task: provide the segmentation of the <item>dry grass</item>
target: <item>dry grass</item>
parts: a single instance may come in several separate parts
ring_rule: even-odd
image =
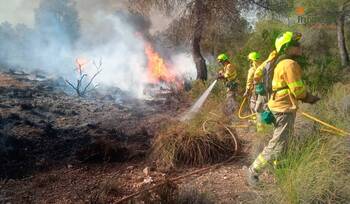
[[[196,166],[211,163],[219,162],[229,158],[237,151],[237,144],[230,132],[235,135],[235,130],[229,127],[231,122],[225,118],[221,110],[222,95],[221,86],[214,88],[213,92],[205,103],[201,110],[192,120],[184,122],[174,121],[169,124],[165,127],[156,135],[151,154],[151,158],[156,161],[159,167],[168,168],[180,165],[187,165]],[[197,98],[206,88],[209,85],[197,82],[192,90],[188,95],[192,98]]]
[[[153,145],[152,158],[157,161],[158,165],[166,168],[173,167],[177,165],[200,165],[208,163],[212,163],[222,161],[232,156],[235,152],[235,141],[231,135],[219,125],[214,123],[209,128],[216,131],[205,132],[202,127],[195,127],[192,123],[188,124],[177,122],[175,122],[158,135]]]
[[[276,183],[271,186],[264,187],[262,193],[267,203],[347,203],[350,199],[350,162],[349,158],[350,154],[350,150],[349,139],[320,131],[321,127],[317,124],[309,124],[311,121],[305,120],[309,127],[297,131],[286,151],[279,161],[277,168],[271,170],[275,173]],[[318,116],[322,119],[344,129],[349,129],[348,125],[350,122],[350,105],[349,97],[350,85],[337,84],[321,102],[315,106],[303,105],[302,109],[312,113],[313,115]]]

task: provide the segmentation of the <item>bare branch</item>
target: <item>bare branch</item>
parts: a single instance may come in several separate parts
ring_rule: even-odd
[[[90,80],[89,82],[81,93],[84,95],[86,92],[86,91],[93,81],[97,75],[101,73],[102,69],[101,69],[97,72],[96,72]]]
[[[87,85],[83,88],[82,87],[83,82],[85,77],[87,77],[87,74],[85,74],[82,72],[81,65],[76,61],[77,62],[78,70],[80,77],[81,78],[77,79],[77,84],[75,85],[70,82],[67,80],[64,81],[75,90],[78,96],[83,96],[86,94],[87,90],[90,86],[95,78],[100,72],[101,74],[102,68],[101,70],[102,64],[102,59],[100,58],[98,65],[94,60],[93,63],[95,67],[96,67],[97,71],[90,80]],[[95,89],[98,86],[94,86]]]
[[[81,93],[84,95],[89,87],[92,83],[96,76],[101,73],[102,69],[101,70],[102,63],[102,59],[100,58],[98,66],[94,60],[93,63],[95,67],[96,67],[97,71],[90,80],[89,82],[85,87]]]
[[[76,90],[76,88],[72,83],[67,80],[64,81],[75,90]]]

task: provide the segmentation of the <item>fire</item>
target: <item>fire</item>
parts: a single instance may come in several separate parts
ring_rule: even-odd
[[[87,59],[80,57],[78,58],[76,58],[75,64],[76,62],[77,71],[80,73],[82,73],[82,69],[83,70],[85,65],[88,64],[89,61]]]
[[[149,83],[157,83],[161,82],[174,83],[178,84],[178,81],[176,73],[171,70],[170,67],[165,61],[153,48],[149,43],[146,43],[145,48],[145,53],[147,57],[148,61],[147,68],[147,77],[149,81]]]

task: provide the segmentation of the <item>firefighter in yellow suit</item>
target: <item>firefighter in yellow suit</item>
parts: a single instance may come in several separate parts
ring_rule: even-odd
[[[255,109],[256,100],[256,96],[254,86],[254,74],[260,63],[258,60],[260,59],[260,53],[256,52],[250,52],[248,56],[248,60],[249,60],[251,65],[248,71],[246,86],[246,89],[244,94],[243,97],[249,97],[250,95],[250,108],[252,112],[256,112]]]
[[[274,132],[272,138],[262,152],[258,156],[249,168],[245,168],[246,172],[247,180],[250,185],[257,185],[259,181],[259,175],[266,166],[270,163],[277,160],[281,153],[287,147],[287,142],[293,132],[298,102],[298,100],[308,103],[313,104],[321,98],[312,95],[306,91],[305,85],[301,78],[302,74],[300,65],[294,60],[294,58],[302,55],[302,50],[300,45],[301,33],[285,32],[278,37],[275,42],[275,46],[279,56],[275,64],[277,64],[273,72],[272,85],[272,95],[269,100],[268,106],[273,115],[275,120],[274,125]]]
[[[234,112],[237,108],[238,104],[235,100],[236,90],[238,85],[236,81],[237,77],[237,71],[235,65],[234,65],[230,62],[228,57],[225,53],[221,54],[217,57],[218,62],[223,65],[223,67],[219,72],[218,79],[223,79],[227,88],[226,101],[224,109],[224,114],[229,117],[233,117],[234,116]]]

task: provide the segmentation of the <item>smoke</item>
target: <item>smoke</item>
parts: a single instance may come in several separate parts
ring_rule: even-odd
[[[171,58],[172,63],[173,61],[173,66],[179,74],[185,77],[186,79],[191,80],[195,80],[197,74],[194,62],[193,61],[191,54],[187,53],[177,53],[179,54],[174,54]]]
[[[137,33],[137,31],[130,26],[117,15],[107,15],[102,12],[98,12],[93,16],[94,21],[84,30],[84,34],[78,44],[77,55],[81,55],[91,60],[97,60],[102,59],[102,66],[103,70],[97,79],[97,82],[117,86],[122,89],[133,93],[138,97],[142,96],[143,87],[145,80],[145,68],[146,60],[144,52],[144,44],[142,38]],[[92,73],[94,70],[90,65],[89,68]]]
[[[0,24],[0,41],[5,42],[0,45],[0,64],[15,68],[23,68],[33,70],[41,70],[69,80],[75,81],[74,61],[79,56],[89,61],[84,70],[91,76],[95,71],[93,61],[98,62],[101,58],[103,71],[96,78],[96,83],[116,86],[131,93],[137,97],[142,97],[144,88],[147,81],[146,69],[147,61],[144,49],[144,41],[142,34],[146,36],[165,29],[171,22],[171,17],[167,18],[162,14],[155,12],[150,19],[145,19],[139,16],[132,15],[127,12],[127,0],[116,1],[112,0],[75,0],[76,4],[72,4],[69,0],[57,0],[47,1],[43,0],[35,9],[33,26],[13,26],[7,23]],[[182,53],[170,54],[168,59],[171,63],[173,68],[179,73],[193,79],[195,75],[195,66],[190,55]],[[65,19],[57,21],[53,12],[59,12],[69,10],[70,16],[64,15]],[[38,0],[18,1],[18,8],[24,9],[29,2],[38,2]],[[72,9],[76,8],[78,12],[74,13]],[[68,7],[63,6],[65,1]]]
[[[40,0],[10,0],[12,1],[4,0],[0,0],[0,24],[2,20],[3,21],[6,21],[11,23],[16,24],[22,23],[27,25],[30,27],[32,27],[34,23],[34,9],[38,7]]]

